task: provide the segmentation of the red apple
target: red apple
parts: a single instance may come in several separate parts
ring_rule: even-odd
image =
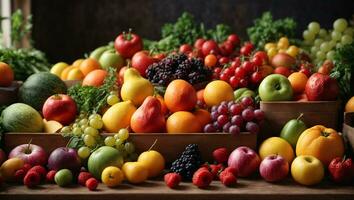
[[[243,177],[247,177],[254,173],[258,168],[261,162],[260,158],[255,151],[246,146],[242,146],[237,148],[230,154],[228,161],[228,166],[236,168],[238,172],[238,176]]]
[[[8,159],[7,158],[5,153],[1,148],[0,151],[0,167],[4,161]]]
[[[283,180],[288,175],[289,169],[289,165],[288,163],[282,156],[278,155],[272,155],[265,157],[261,163],[260,166],[259,171],[260,169],[260,174],[263,178],[264,179],[269,182],[275,182]]]
[[[57,171],[61,169],[67,169],[71,170],[75,172],[78,172],[81,166],[81,162],[76,150],[72,148],[62,147],[58,147],[60,148],[55,149],[50,155],[48,159],[48,169],[51,170],[55,170]]]
[[[43,148],[37,145],[33,144],[23,144],[14,148],[9,154],[9,158],[12,158],[17,157],[21,159],[26,163],[30,164],[32,166],[38,165],[45,166],[45,165],[47,162],[47,158],[48,158],[47,154]]]
[[[149,65],[153,64],[156,60],[151,56],[150,56],[148,51],[140,51],[136,53],[135,53],[133,57],[132,58],[132,67],[138,70],[141,75],[141,76],[146,77],[146,69],[147,69]]]
[[[186,44],[182,44],[184,45],[181,45],[179,49],[179,53],[187,54],[193,51],[193,50],[191,46],[192,45]]]
[[[291,70],[290,72],[289,68],[285,67],[278,67],[274,69],[273,73],[276,74],[280,74],[286,77],[287,77],[291,74]]]
[[[50,120],[54,120],[59,122],[64,125],[67,125],[74,121],[75,117],[77,113],[77,107],[75,102],[70,96],[63,94],[57,94],[52,96],[47,99],[43,106],[42,112],[45,119],[49,121]]]
[[[314,73],[308,80],[306,84],[305,91],[309,101],[332,101],[337,99],[339,94],[339,87],[337,81],[329,76],[324,74],[318,73]]]

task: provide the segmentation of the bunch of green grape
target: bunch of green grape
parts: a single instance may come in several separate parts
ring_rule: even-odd
[[[308,29],[303,32],[304,44],[310,47],[310,55],[316,65],[321,64],[325,59],[333,60],[334,55],[336,49],[341,47],[344,45],[349,44],[353,42],[354,31],[354,27],[350,26],[347,21],[347,20],[343,18],[338,18],[340,19],[335,20],[333,24],[333,30],[328,30],[321,28],[319,22],[312,22],[308,24]]]
[[[119,103],[120,99],[119,100],[118,93],[115,91],[111,91],[109,96],[107,97],[107,101],[106,99],[108,105],[112,106],[117,103]]]

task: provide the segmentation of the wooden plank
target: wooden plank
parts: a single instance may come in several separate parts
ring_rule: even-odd
[[[210,187],[206,189],[198,189],[190,183],[182,183],[180,187],[174,190],[167,188],[163,181],[154,180],[138,185],[123,184],[116,188],[108,188],[101,183],[96,192],[90,192],[86,187],[74,186],[67,188],[61,188],[55,185],[43,185],[34,189],[29,189],[24,186],[12,186],[4,187],[0,192],[0,200],[18,200],[22,199],[33,200],[31,199],[40,200],[56,199],[75,200],[83,199],[88,200],[110,200],[118,198],[121,200],[129,199],[130,200],[148,200],[152,199],[167,200],[179,200],[184,199],[193,200],[197,200],[201,199],[210,200],[259,199],[264,200],[270,199],[274,200],[293,199],[311,199],[316,198],[320,200],[325,200],[334,199],[338,200],[343,199],[353,199],[354,195],[354,186],[342,186],[334,185],[328,182],[324,182],[317,186],[311,187],[301,186],[295,183],[290,179],[278,184],[271,184],[259,179],[240,179],[238,185],[234,187],[228,188],[224,186],[218,181],[213,181]]]
[[[135,144],[137,152],[147,151],[156,139],[158,141],[154,147],[154,149],[160,152],[165,158],[168,163],[176,159],[178,155],[182,152],[187,145],[194,143],[198,145],[204,160],[208,161],[212,161],[212,151],[219,147],[225,147],[232,150],[239,146],[247,146],[256,150],[256,145],[257,135],[244,132],[237,136],[225,133],[208,133],[176,134],[154,133],[143,134],[141,133],[130,133],[130,140]],[[21,144],[28,143],[31,139],[33,144],[37,144],[41,146],[49,152],[58,147],[66,146],[68,139],[63,138],[60,134],[34,133],[8,133],[4,135],[4,148],[8,151]],[[103,135],[112,135],[107,133]]]

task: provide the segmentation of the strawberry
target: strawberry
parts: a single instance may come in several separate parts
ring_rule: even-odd
[[[223,170],[223,171],[232,173],[236,178],[238,176],[237,169],[233,167],[228,167]]]
[[[227,186],[231,186],[237,184],[237,179],[234,175],[234,174],[228,171],[224,171],[220,173],[220,180],[223,185]]]
[[[199,168],[194,174],[192,179],[192,183],[198,187],[201,188],[205,188],[209,186],[213,179],[213,174],[206,169],[204,168]]]
[[[48,172],[46,176],[46,182],[50,183],[54,183],[54,179],[56,172],[55,170],[52,170]]]
[[[25,172],[26,174],[32,167],[30,164],[26,163],[26,165],[25,163],[21,169],[23,169]]]
[[[177,173],[168,173],[164,176],[164,180],[167,186],[172,189],[172,188],[176,188],[179,184],[181,181],[182,177]]]
[[[29,172],[35,171],[33,172],[37,172],[40,176],[40,177],[43,181],[46,177],[47,173],[46,169],[42,166],[41,165],[37,165],[33,167],[29,170],[28,170],[27,174]]]
[[[80,172],[78,178],[78,183],[83,186],[85,186],[87,180],[93,177],[91,173],[87,172]]]
[[[87,188],[91,191],[97,190],[96,189],[98,185],[98,181],[94,178],[90,178],[86,180],[85,184]]]
[[[14,177],[16,182],[21,182],[25,176],[26,174],[25,170],[24,169],[20,169],[16,171]]]
[[[28,171],[23,180],[24,185],[25,185],[30,188],[35,186],[39,185],[41,179],[41,175],[38,172],[34,171]]]
[[[227,149],[223,147],[221,148],[215,149],[212,154],[214,159],[217,163],[224,163],[228,161],[229,153]]]
[[[213,175],[215,181],[218,177],[219,172],[222,171],[223,167],[222,165],[218,164],[219,165],[212,164],[209,166],[210,170],[210,171]]]

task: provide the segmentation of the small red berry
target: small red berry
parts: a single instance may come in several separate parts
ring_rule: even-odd
[[[23,180],[24,185],[25,185],[30,188],[39,185],[41,179],[41,175],[38,172],[34,171],[29,171],[26,175]]]
[[[178,173],[168,173],[164,176],[164,180],[167,186],[172,189],[177,187],[180,183],[182,178],[181,177]]]
[[[54,179],[56,172],[55,170],[52,170],[48,172],[46,176],[46,182],[50,183],[54,183]]]
[[[80,171],[78,178],[78,183],[83,186],[85,186],[86,181],[91,178],[93,177],[91,173],[87,172],[83,172],[85,171],[81,172]]]
[[[20,169],[16,171],[14,177],[16,182],[22,182],[23,178],[25,177],[26,173],[24,169]]]
[[[224,171],[220,173],[220,180],[223,185],[227,186],[231,186],[237,184],[237,178],[230,172]]]
[[[94,178],[89,178],[85,183],[86,187],[91,191],[97,190],[96,189],[98,185],[98,181]]]
[[[194,173],[192,180],[192,183],[196,186],[200,188],[205,188],[209,186],[213,179],[213,174],[204,168],[202,168],[198,170]]]
[[[47,174],[47,170],[42,166],[41,165],[37,165],[33,167],[29,170],[28,171],[27,173],[30,172],[34,171],[38,173],[40,176],[42,181],[43,180],[45,179]]]

